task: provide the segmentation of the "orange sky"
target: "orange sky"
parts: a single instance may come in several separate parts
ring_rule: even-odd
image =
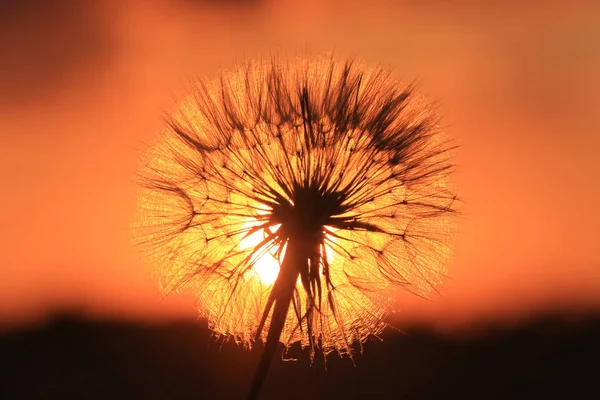
[[[173,1],[96,1],[82,7],[62,0],[49,7],[41,0],[29,0],[9,7],[0,15],[0,177],[3,186],[0,198],[0,327],[35,321],[59,308],[74,308],[95,315],[154,320],[195,315],[192,300],[183,296],[161,299],[150,267],[141,263],[129,240],[129,227],[135,204],[133,179],[139,152],[161,128],[163,112],[170,110],[191,75],[215,76],[219,66],[226,67],[241,59],[267,55],[276,49],[285,54],[316,53],[334,49],[341,55],[357,55],[369,61],[394,67],[397,77],[419,81],[428,99],[437,101],[449,134],[462,145],[456,157],[458,171],[454,179],[465,202],[461,233],[447,283],[432,303],[401,296],[403,309],[398,318],[419,319],[445,327],[481,320],[524,319],[544,309],[597,309],[600,304],[600,259],[597,242],[599,228],[600,134],[600,6],[579,2],[509,5],[504,2],[486,6],[464,0],[451,7],[439,1],[416,2],[352,1]]]

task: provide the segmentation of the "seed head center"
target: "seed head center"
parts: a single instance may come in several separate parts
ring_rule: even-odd
[[[286,232],[288,237],[293,237],[303,241],[314,241],[321,242],[324,228],[324,226],[331,224],[331,218],[342,212],[341,197],[337,192],[330,192],[316,187],[296,185],[292,193],[293,195],[291,199],[280,202],[273,207],[271,218],[276,223],[280,223]]]

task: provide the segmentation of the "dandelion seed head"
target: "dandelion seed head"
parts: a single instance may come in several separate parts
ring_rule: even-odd
[[[136,233],[141,250],[157,268],[164,291],[188,290],[197,297],[201,315],[208,319],[211,330],[249,346],[258,328],[272,285],[259,272],[268,264],[279,266],[290,239],[303,244],[307,262],[300,275],[281,338],[285,345],[300,341],[304,347],[315,343],[325,352],[351,353],[351,345],[381,332],[399,287],[424,297],[443,282],[455,229],[455,195],[449,183],[451,146],[444,136],[433,108],[410,86],[397,81],[384,68],[370,68],[355,60],[343,62],[327,57],[290,60],[275,59],[248,63],[224,73],[215,81],[198,81],[169,118],[168,125],[143,158]]]

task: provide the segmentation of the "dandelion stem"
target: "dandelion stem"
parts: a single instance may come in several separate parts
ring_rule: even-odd
[[[250,391],[247,400],[253,400],[257,399],[269,369],[270,364],[277,349],[280,337],[283,330],[294,291],[300,272],[301,265],[306,262],[306,257],[298,240],[289,239],[287,247],[286,253],[282,262],[279,274],[272,290],[272,295],[274,299],[274,308],[268,332],[264,351],[256,371]],[[270,303],[265,310],[265,314],[269,313]],[[257,336],[260,336],[260,332],[257,332]]]

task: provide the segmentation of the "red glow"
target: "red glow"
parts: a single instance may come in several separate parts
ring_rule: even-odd
[[[304,50],[309,42],[312,53],[335,48],[341,53],[358,53],[362,58],[394,66],[397,76],[420,80],[422,91],[432,100],[439,99],[446,130],[461,146],[456,157],[457,173],[453,178],[464,201],[463,233],[457,241],[455,258],[441,296],[430,302],[404,299],[398,318],[420,319],[449,326],[483,319],[524,317],[543,308],[580,309],[600,306],[600,259],[597,243],[600,168],[597,160],[600,124],[596,108],[600,91],[600,60],[592,47],[600,40],[597,6],[557,2],[541,12],[538,7],[503,5],[484,7],[465,4],[451,8],[439,6],[391,6],[385,2],[349,3],[341,17],[334,6],[314,2],[310,10],[284,2],[260,2],[254,7],[202,9],[165,2],[112,5],[92,16],[106,47],[95,47],[64,74],[46,69],[48,85],[42,88],[36,80],[38,70],[16,66],[7,72],[11,84],[0,81],[0,177],[2,181],[0,216],[2,252],[0,290],[0,325],[9,326],[38,319],[58,308],[75,308],[94,315],[160,320],[196,314],[192,300],[180,296],[161,299],[153,272],[142,262],[130,242],[129,228],[135,205],[133,175],[137,169],[138,151],[162,128],[162,110],[170,110],[183,81],[192,74],[215,76],[218,66],[230,67],[238,57],[264,54],[278,46],[290,54]],[[1,52],[37,69],[50,68],[52,52],[40,61],[5,23],[0,42]],[[48,45],[82,52],[68,43],[83,27],[76,25],[73,34],[48,38]],[[113,15],[115,7],[120,7],[118,19]]]

